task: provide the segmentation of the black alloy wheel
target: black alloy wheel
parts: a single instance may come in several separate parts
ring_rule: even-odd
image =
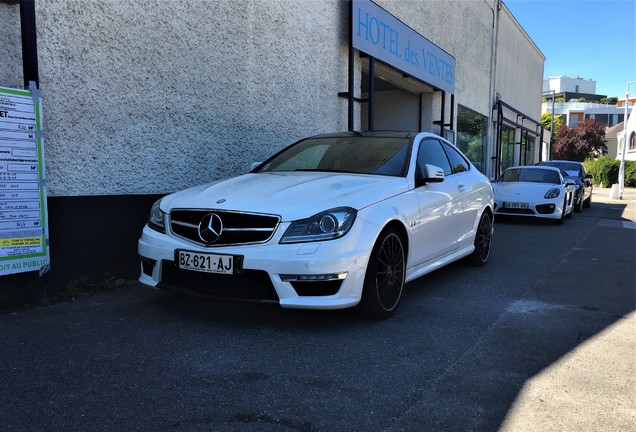
[[[482,266],[487,263],[490,253],[492,241],[492,217],[488,212],[484,212],[481,217],[476,233],[474,244],[475,248],[473,252],[468,258],[469,264],[477,266]]]
[[[577,212],[582,212],[584,205],[584,201],[583,197],[584,193],[582,189],[580,193],[578,196],[579,199],[577,200],[574,211],[575,210]]]
[[[395,229],[390,228],[381,234],[372,251],[367,268],[361,300],[359,307],[360,311],[366,315],[378,319],[385,319],[392,315],[397,307],[404,287],[406,263],[405,250],[401,236]]]
[[[593,188],[592,190],[591,188],[589,197],[585,200],[584,199],[583,206],[586,208],[590,208],[592,203],[592,196]]]

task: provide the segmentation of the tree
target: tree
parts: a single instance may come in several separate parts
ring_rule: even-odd
[[[552,123],[552,118],[551,111],[547,111],[541,115],[540,121],[546,130],[551,130]],[[556,114],[554,117],[554,132],[552,135],[552,141],[554,142],[563,123],[561,115]]]
[[[616,97],[609,97],[607,98],[601,98],[599,101],[599,103],[604,104],[616,105],[618,101],[618,98]]]
[[[570,160],[583,162],[587,157],[599,157],[607,152],[607,147],[605,141],[605,126],[601,123],[597,122],[591,118],[578,123],[575,127],[571,128],[565,125],[560,128],[553,150],[553,155],[554,159]]]

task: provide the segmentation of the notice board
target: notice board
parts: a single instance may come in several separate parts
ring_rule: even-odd
[[[0,87],[0,276],[17,273],[38,271],[41,275],[48,270],[50,263],[47,217],[44,148],[42,124],[41,97],[36,86],[32,83],[29,90],[15,89]]]

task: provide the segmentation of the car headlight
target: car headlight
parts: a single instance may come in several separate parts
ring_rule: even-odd
[[[150,212],[150,216],[148,222],[149,227],[160,232],[165,233],[165,213],[161,210],[160,205],[161,199],[158,199],[153,205]]]
[[[552,189],[548,190],[544,196],[545,199],[552,199],[557,198],[560,194],[560,189],[558,188],[550,188]]]
[[[279,243],[291,243],[321,241],[336,239],[345,235],[351,227],[355,219],[357,212],[354,208],[342,207],[329,210],[315,215],[307,219],[292,222],[282,237]]]

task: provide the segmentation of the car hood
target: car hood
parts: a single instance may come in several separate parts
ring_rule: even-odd
[[[492,184],[496,198],[508,198],[517,196],[521,197],[526,196],[533,196],[537,195],[544,196],[547,191],[555,187],[562,187],[561,185],[544,183],[528,182],[497,182]]]
[[[174,208],[187,208],[227,210],[274,214],[280,215],[285,220],[296,220],[306,218],[325,210],[345,206],[361,209],[371,204],[407,191],[408,183],[406,178],[371,175],[337,174],[320,172],[286,172],[282,173],[265,173],[249,174],[192,188],[169,195],[162,200],[161,207],[164,212]]]

